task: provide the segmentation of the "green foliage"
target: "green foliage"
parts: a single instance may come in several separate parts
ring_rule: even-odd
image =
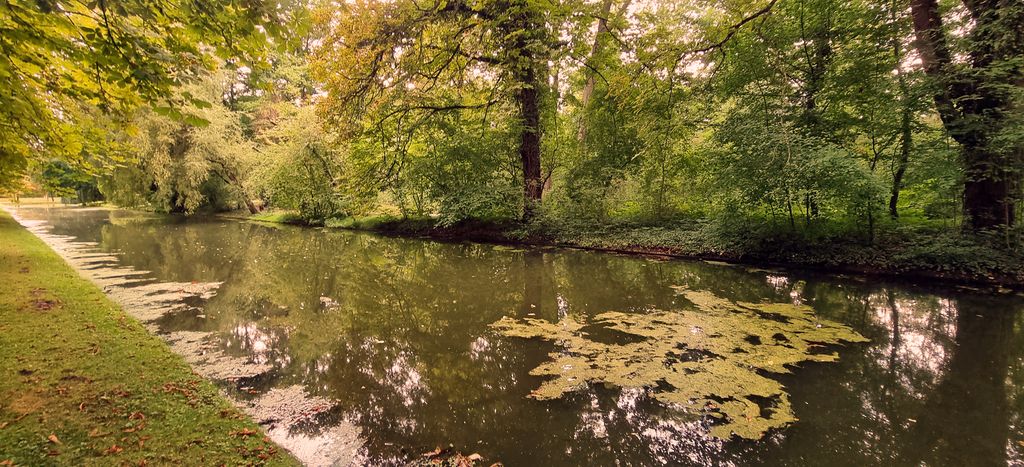
[[[234,85],[229,73],[223,71],[210,75],[201,82],[187,86],[182,92],[203,98],[205,104],[191,104],[184,107],[185,111],[206,123],[197,125],[193,122],[182,122],[156,111],[140,110],[133,121],[129,144],[136,157],[108,171],[101,186],[113,202],[136,207],[142,198],[158,210],[192,213],[205,204],[222,210],[252,201],[252,189],[244,175],[252,170],[258,163],[253,146],[243,135],[243,127],[238,115],[230,111],[221,100],[226,88]]]
[[[254,134],[258,141],[264,141],[260,163],[255,172],[250,175],[255,191],[261,193],[271,206],[295,211],[307,222],[322,222],[326,219],[347,214],[351,204],[347,195],[340,188],[348,174],[341,153],[329,135],[322,131],[322,126],[312,107],[296,107],[290,104],[277,104],[264,109],[274,115],[275,122]]]
[[[895,222],[953,230],[964,224],[965,185],[984,176],[961,142],[966,131],[981,136],[993,170],[1019,195],[1021,124],[1019,87],[1005,84],[1021,65],[1019,57],[1004,54],[1022,10],[1011,5],[971,23],[968,6],[951,8],[945,27],[966,31],[949,46],[967,56],[979,46],[994,53],[992,64],[957,64],[951,75],[994,86],[964,93],[963,112],[972,95],[991,95],[1003,105],[996,114],[960,119],[965,126],[952,132],[934,97],[947,84],[918,64],[911,12],[893,1],[781,0],[767,2],[655,1],[459,1],[425,4],[409,1],[362,0],[353,2],[220,4],[206,8],[172,2],[166,11],[148,13],[145,5],[128,4],[103,19],[102,5],[77,6],[81,14],[68,19],[39,5],[17,4],[3,17],[12,24],[45,25],[65,42],[72,25],[94,33],[49,64],[16,58],[12,99],[45,100],[47,118],[12,123],[26,130],[6,138],[0,164],[0,191],[21,186],[26,168],[42,179],[61,177],[10,153],[63,161],[97,182],[104,195],[116,204],[185,212],[267,208],[294,213],[307,224],[337,223],[349,217],[430,219],[437,227],[456,227],[477,221],[503,223],[529,211],[533,223],[520,231],[605,232],[629,226],[641,243],[685,244],[669,234],[683,224],[696,249],[761,251],[768,245],[801,249],[795,238],[867,244],[900,228]],[[54,45],[34,40],[6,47],[36,56]],[[52,92],[43,93],[35,69],[59,71]],[[128,59],[145,75],[117,81]],[[25,115],[13,100],[4,119]],[[1014,246],[1016,231],[1005,229],[1002,244]],[[154,20],[152,29],[130,27],[142,18]],[[274,38],[271,54],[254,40]],[[102,112],[114,101],[122,112]],[[111,42],[138,39],[121,49]],[[51,191],[71,185],[53,182]]]
[[[14,179],[27,168],[26,161],[45,153],[43,157],[74,158],[78,153],[77,142],[68,135],[67,126],[90,124],[76,109],[83,106],[126,116],[140,104],[150,104],[179,120],[199,122],[201,118],[186,111],[184,105],[205,105],[203,98],[177,90],[212,68],[217,58],[256,65],[261,59],[269,36],[279,32],[278,24],[288,15],[289,3],[269,3],[246,1],[193,2],[185,1],[145,2],[56,2],[48,1],[8,1],[0,11],[0,77],[8,90],[0,95],[0,180]]]
[[[770,132],[759,118],[736,113],[722,125],[717,136],[718,148],[709,147],[704,152],[706,158],[707,190],[716,194],[717,201],[730,209],[755,209],[763,207],[774,215],[789,216],[792,224],[793,210],[802,211],[807,218],[837,213],[841,216],[847,214],[856,214],[878,203],[885,189],[883,182],[875,177],[865,162],[854,157],[843,148],[812,137],[801,137],[785,124],[772,126]]]
[[[73,199],[82,204],[102,200],[102,197],[98,189],[95,178],[62,160],[55,159],[42,162],[37,178],[38,185],[46,192],[48,196],[69,199]]]

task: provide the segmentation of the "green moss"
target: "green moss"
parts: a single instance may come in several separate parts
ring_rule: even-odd
[[[615,344],[588,339],[586,325],[568,317],[556,323],[534,318],[516,319],[506,317],[491,325],[508,337],[537,338],[559,343],[559,350],[550,354],[551,360],[532,370],[530,374],[551,377],[530,395],[538,400],[553,399],[586,387],[588,383],[602,383],[624,388],[647,388],[659,401],[682,407],[696,416],[716,418],[710,435],[722,438],[733,436],[759,440],[769,429],[782,427],[796,420],[783,385],[768,375],[786,373],[803,361],[830,362],[838,358],[837,354],[821,352],[822,347],[847,342],[866,342],[865,338],[844,325],[817,318],[811,307],[782,303],[734,303],[707,292],[692,291],[678,286],[677,291],[694,305],[689,309],[636,314],[609,312],[596,316],[591,324],[641,338],[635,342]]]
[[[271,465],[297,465],[297,461],[264,437],[257,426],[217,393],[216,387],[192,373],[189,365],[115,305],[97,287],[83,279],[44,244],[0,211],[0,283],[5,284],[0,299],[0,463],[7,460],[19,465],[118,465],[122,464]]]

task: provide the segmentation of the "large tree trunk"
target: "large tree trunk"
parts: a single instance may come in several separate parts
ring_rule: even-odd
[[[259,210],[252,200],[248,193],[244,188],[240,180],[231,172],[227,170],[227,176],[231,184],[235,185],[246,207],[250,214],[255,214],[259,213]]]
[[[959,71],[953,62],[937,0],[911,0],[910,4],[917,45],[926,74],[937,81],[937,92],[933,95],[936,106],[947,132],[961,145],[964,171],[963,207],[968,226],[975,230],[1013,225],[1018,176],[1009,165],[1008,158],[992,147],[990,139],[1005,126],[1007,113],[1012,111],[1007,89],[1016,84],[1014,75],[992,66],[1020,53],[1021,40],[1015,31],[1024,26],[1022,15],[1012,16],[1013,0],[979,2],[964,1],[975,22],[968,36],[968,48],[970,55],[970,70]]]
[[[511,60],[508,64],[519,88],[514,96],[518,106],[521,128],[519,151],[523,177],[524,203],[522,220],[526,222],[532,219],[541,200],[543,191],[543,183],[541,165],[541,92],[548,77],[546,65],[546,58],[537,56],[538,45],[547,39],[542,16],[525,0],[514,0],[507,8],[512,12],[509,23],[505,26],[505,34],[515,38],[507,45]]]
[[[969,216],[970,225],[976,230],[1002,226],[1012,226],[1015,221],[1016,206],[1014,201],[1015,191],[1014,174],[998,168],[993,168],[992,158],[987,156],[983,151],[975,150],[972,154],[971,150],[965,150],[965,159],[967,159],[966,176],[963,198],[965,215]]]
[[[253,202],[253,201],[249,199],[245,199],[244,202],[250,214],[256,214],[260,211],[259,210]]]
[[[214,171],[226,182],[235,188],[246,207],[251,214],[255,214],[259,213],[258,207],[253,203],[252,198],[241,181],[236,174],[234,169],[229,167],[226,163],[218,159],[208,158],[208,162],[215,164],[220,167],[221,171]]]
[[[524,185],[524,201],[523,220],[528,221],[532,218],[542,198],[543,184],[541,173],[541,144],[539,83],[537,79],[537,73],[533,66],[527,66],[524,71],[523,82],[521,87],[517,94],[522,127],[519,151],[521,160]]]
[[[824,86],[826,77],[833,54],[831,40],[831,16],[827,13],[821,13],[825,18],[815,19],[821,22],[813,25],[809,35],[805,30],[805,20],[803,8],[801,5],[799,26],[801,38],[805,43],[802,48],[806,64],[802,89],[798,90],[804,109],[800,117],[799,122],[807,134],[818,136],[824,136],[828,133],[823,126],[821,115],[817,100],[819,94]]]

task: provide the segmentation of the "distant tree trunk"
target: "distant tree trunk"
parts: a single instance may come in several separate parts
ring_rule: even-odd
[[[975,24],[968,35],[970,70],[960,71],[953,61],[937,0],[911,0],[910,4],[917,45],[926,74],[939,82],[933,100],[946,130],[961,146],[964,175],[963,207],[968,226],[975,230],[1013,225],[1016,208],[1015,197],[1018,177],[1005,156],[992,147],[990,139],[1005,126],[1007,113],[1012,112],[1008,88],[1021,85],[1019,76],[990,66],[1019,54],[1024,41],[1019,32],[1024,26],[1024,16],[1014,4],[1018,0],[964,1]]]
[[[826,132],[823,126],[819,107],[817,101],[818,96],[824,85],[826,76],[833,54],[831,43],[831,15],[827,16],[821,24],[814,25],[810,38],[805,31],[805,24],[803,4],[801,1],[799,26],[801,38],[805,41],[802,48],[806,63],[806,71],[804,75],[803,86],[800,90],[802,103],[804,110],[800,117],[800,122],[806,132],[815,136],[825,136]]]
[[[207,158],[208,161],[219,166],[221,170],[215,172],[220,175],[225,182],[235,187],[247,208],[250,214],[258,214],[259,210],[252,200],[248,192],[244,187],[244,185],[235,173],[233,169],[228,167],[224,162],[217,159],[213,159]]]
[[[597,29],[588,59],[588,63],[591,67],[594,59],[600,53],[603,43],[604,36],[608,29],[607,21],[610,14],[613,0],[603,0],[601,8],[601,17],[598,18]],[[588,106],[596,85],[596,74],[593,70],[589,70],[587,80],[581,95],[581,109],[585,110]],[[585,119],[582,113],[581,113],[577,138],[581,143],[586,139],[587,131],[587,127]]]
[[[900,151],[897,158],[893,175],[892,189],[889,204],[889,211],[892,218],[895,219],[899,217],[898,210],[898,202],[909,160],[909,155],[912,142],[911,122],[912,116],[912,111],[909,107],[909,103],[905,103],[901,120],[901,138]]]
[[[901,39],[899,34],[894,33],[891,40],[901,103],[902,104],[900,130],[900,145],[899,152],[894,163],[892,186],[889,207],[890,216],[894,219],[899,218],[898,205],[900,193],[903,187],[903,179],[907,169],[913,141],[912,136],[913,110],[912,99],[908,82],[902,64],[905,58],[901,43]],[[896,22],[897,9],[893,8],[891,12],[892,22]]]
[[[589,63],[598,55],[602,48],[604,35],[608,30],[607,20],[611,10],[612,0],[604,0],[602,4],[601,15],[598,19],[596,34],[591,49],[588,59]],[[581,95],[581,107],[585,108],[588,104],[590,100],[596,85],[596,74],[592,71],[588,73],[588,78]]]
[[[238,178],[228,170],[227,176],[231,184],[235,185],[239,192],[244,203],[250,214],[255,214],[259,213],[259,210],[246,191],[242,188],[242,184]]]
[[[810,40],[806,39],[803,6],[801,2],[800,19],[800,35],[806,41],[802,49],[804,53],[807,66],[802,93],[802,102],[804,109],[800,117],[800,123],[805,133],[817,137],[825,137],[827,133],[817,101],[818,95],[824,85],[826,76],[833,54],[831,43],[831,17],[827,16],[823,23],[815,26]],[[806,224],[810,226],[810,220],[818,217],[819,210],[816,193],[812,192],[805,194],[805,208]]]
[[[875,236],[875,220],[873,206],[871,201],[866,203],[866,209],[868,225],[868,236],[869,244],[874,244]]]
[[[793,208],[792,199],[787,193],[787,204],[788,216],[791,229],[792,230],[796,231],[794,213]]]
[[[891,194],[889,202],[889,211],[891,216],[894,220],[899,217],[898,210],[898,202],[909,160],[909,156],[912,145],[912,127],[913,109],[910,101],[909,88],[901,66],[897,64],[898,81],[903,105],[901,119],[901,138],[899,152],[895,160]],[[903,60],[897,45],[896,54],[897,60]]]
[[[245,199],[244,202],[250,214],[256,214],[260,211],[259,210],[252,201],[253,200]]]

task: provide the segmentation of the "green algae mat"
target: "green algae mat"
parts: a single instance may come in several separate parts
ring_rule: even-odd
[[[144,465],[148,464],[227,465],[297,465],[292,457],[263,436],[262,431],[224,399],[211,384],[195,375],[183,360],[105,297],[102,291],[72,270],[58,255],[0,209],[0,395],[0,465]]]
[[[796,421],[785,387],[769,375],[790,373],[790,368],[803,362],[832,362],[839,356],[826,347],[842,343],[867,342],[865,338],[844,325],[817,318],[810,307],[785,303],[735,303],[708,293],[677,287],[677,292],[693,305],[688,309],[637,314],[603,312],[585,325],[568,316],[556,323],[535,318],[515,319],[506,317],[491,325],[506,336],[541,339],[558,343],[558,350],[550,354],[551,360],[530,371],[532,375],[550,377],[530,395],[539,400],[556,399],[596,382],[620,388],[646,388],[659,401],[684,408],[698,418],[706,417],[712,421],[711,436],[727,439],[733,436],[758,440],[770,429],[783,427]],[[609,343],[591,338],[587,332],[593,325],[633,338],[627,343]]]

